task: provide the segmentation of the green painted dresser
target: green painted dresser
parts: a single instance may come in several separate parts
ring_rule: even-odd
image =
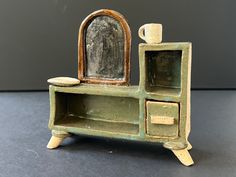
[[[50,98],[50,112],[49,127],[52,131],[52,136],[47,146],[50,150],[58,147],[63,140],[71,134],[96,136],[157,143],[162,143],[164,147],[171,150],[184,165],[189,166],[194,163],[188,151],[192,147],[188,140],[190,129],[190,90],[191,68],[191,43],[179,43],[175,42],[167,43],[139,44],[139,60],[140,80],[138,86],[130,86],[129,82],[130,72],[130,60],[131,34],[129,26],[127,22],[121,14],[112,10],[102,9],[92,13],[84,19],[80,27],[78,38],[78,79],[72,78],[54,78],[50,79],[52,84],[49,88]],[[151,24],[140,27],[139,34],[144,39],[143,34],[152,34],[148,37],[152,40],[158,37],[158,41],[161,42],[161,34],[157,32],[162,30],[160,24]],[[157,30],[149,33],[144,32],[149,25],[149,30]],[[70,82],[77,85],[69,85]]]
[[[138,86],[122,86],[99,84],[82,83],[78,86],[64,87],[50,85],[49,89],[50,95],[50,114],[49,127],[52,131],[54,136],[61,138],[65,138],[70,133],[81,135],[90,135],[131,140],[152,142],[163,143],[164,147],[173,151],[174,153],[184,165],[188,166],[194,164],[188,152],[191,148],[188,138],[190,130],[190,95],[191,63],[191,43],[174,43],[146,44],[139,44],[139,57],[140,81]]]

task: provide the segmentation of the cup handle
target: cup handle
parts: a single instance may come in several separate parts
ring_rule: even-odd
[[[145,40],[144,29],[145,29],[145,25],[143,25],[139,28],[138,33],[140,38],[144,40]]]

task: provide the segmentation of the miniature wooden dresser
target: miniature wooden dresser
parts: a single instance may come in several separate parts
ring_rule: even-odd
[[[173,151],[174,153],[184,165],[188,166],[194,164],[188,151],[192,147],[188,141],[188,137],[190,130],[190,95],[191,63],[191,43],[186,42],[180,43],[174,43],[146,44],[139,44],[139,59],[140,81],[138,86],[123,86],[100,84],[82,83],[78,86],[64,87],[50,85],[49,89],[50,95],[50,114],[49,127],[52,131],[54,137],[64,138],[71,133],[81,135],[90,135],[131,140],[152,142],[163,143],[163,146]]]

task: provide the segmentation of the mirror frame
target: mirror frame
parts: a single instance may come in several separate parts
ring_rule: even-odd
[[[130,79],[130,61],[131,41],[131,32],[128,24],[124,17],[119,13],[115,11],[107,9],[103,9],[96,11],[87,16],[81,24],[79,31],[78,38],[78,79],[86,83],[106,84],[121,85],[129,85]],[[121,80],[117,79],[117,80],[113,79],[103,78],[92,78],[86,77],[85,72],[86,74],[86,69],[85,42],[85,31],[90,23],[91,23],[91,20],[99,16],[108,16],[113,18],[119,22],[123,30],[124,34],[124,78]]]

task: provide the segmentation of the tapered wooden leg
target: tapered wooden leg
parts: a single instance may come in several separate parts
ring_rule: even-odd
[[[194,163],[191,156],[188,151],[186,147],[185,149],[177,150],[172,150],[172,151],[175,155],[180,161],[183,165],[188,166],[193,165]]]
[[[190,142],[188,142],[187,150],[191,150],[192,148],[192,144],[191,146]]]
[[[61,138],[54,136],[52,136],[49,141],[47,145],[48,150],[49,149],[53,149],[58,147],[64,139],[65,138]]]
[[[54,149],[58,147],[63,141],[66,137],[70,136],[70,134],[66,132],[62,131],[58,131],[52,130],[52,136],[47,145],[47,148],[50,149]]]

